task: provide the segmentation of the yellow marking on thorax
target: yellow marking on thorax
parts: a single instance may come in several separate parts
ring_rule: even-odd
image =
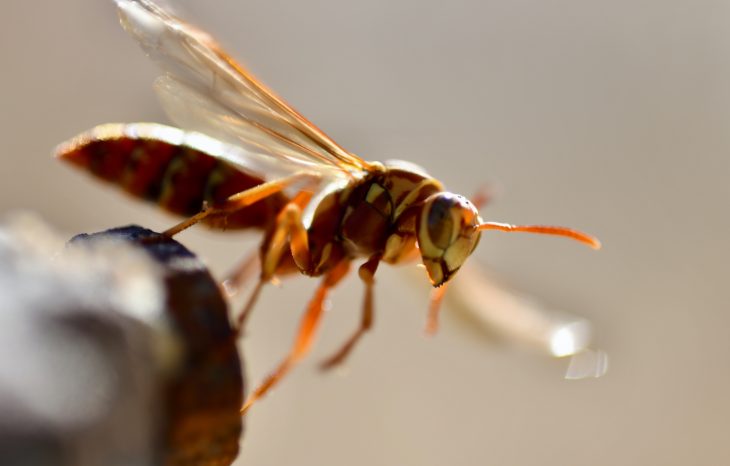
[[[396,203],[395,218],[399,218],[402,213],[409,207],[420,197],[423,195],[422,191],[429,187],[433,188],[437,191],[443,191],[443,185],[432,177],[424,179],[414,187],[409,189],[409,191],[405,197],[400,201]],[[393,195],[393,199],[397,199],[397,196]]]

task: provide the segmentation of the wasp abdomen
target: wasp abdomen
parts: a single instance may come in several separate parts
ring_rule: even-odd
[[[151,130],[163,128],[168,132],[177,132],[182,135],[182,131],[157,125],[151,125],[150,131],[137,131],[141,134],[130,134],[128,125],[103,125],[75,139],[58,149],[58,156],[62,159],[87,170],[99,178],[118,185],[131,195],[156,203],[170,212],[185,216],[191,216],[199,212],[205,205],[220,206],[230,196],[263,183],[265,179],[255,174],[246,172],[198,148],[158,135]],[[266,199],[240,210],[224,215],[212,216],[205,222],[214,227],[236,229],[236,228],[267,227],[280,209],[287,203],[285,195],[273,195]]]

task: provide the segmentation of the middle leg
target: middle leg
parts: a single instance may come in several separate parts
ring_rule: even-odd
[[[273,279],[280,265],[283,255],[289,247],[299,270],[308,270],[310,255],[307,232],[302,223],[301,216],[302,210],[310,200],[312,195],[309,191],[303,191],[296,195],[277,216],[274,230],[271,236],[265,239],[260,265],[261,269],[259,280],[236,321],[236,332],[240,335],[251,312],[265,284]]]
[[[360,325],[356,330],[345,342],[338,351],[328,358],[323,361],[320,367],[324,370],[329,370],[343,363],[349,355],[360,338],[372,327],[373,319],[373,310],[374,280],[374,276],[381,259],[380,254],[372,257],[359,268],[359,275],[365,286],[365,294],[363,303],[362,314]]]

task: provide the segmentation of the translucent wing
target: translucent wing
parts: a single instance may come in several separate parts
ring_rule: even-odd
[[[234,114],[228,109],[192,88],[169,76],[162,76],[156,81],[155,87],[162,104],[166,111],[177,124],[184,128],[192,129],[232,145],[244,149],[244,151],[228,152],[228,161],[239,166],[252,167],[258,174],[265,174],[270,177],[305,169],[311,169],[330,178],[337,178],[349,173],[340,166],[327,162],[322,162],[318,155],[305,146],[298,145],[268,132],[267,128],[256,126],[249,120]]]
[[[529,347],[537,348],[541,352],[557,357],[571,356],[586,350],[590,344],[592,327],[589,321],[569,313],[548,308],[534,300],[516,293],[498,284],[489,273],[473,261],[463,266],[459,274],[450,285],[446,298],[459,313],[508,340]]]
[[[541,353],[560,358],[567,358],[569,362],[565,375],[565,379],[577,379],[603,377],[608,369],[609,359],[607,353],[599,349],[591,348],[592,326],[589,321],[574,314],[549,308],[532,299],[503,286],[494,280],[493,276],[474,260],[462,266],[458,276],[450,283],[446,299],[459,316],[469,321],[470,327],[477,326],[509,343],[534,349]]]
[[[592,334],[592,324],[586,319],[572,313],[553,309],[502,284],[494,278],[494,274],[489,271],[476,260],[472,260],[461,267],[457,276],[448,283],[448,289],[444,296],[450,315],[455,315],[472,330],[476,329],[490,336],[497,337],[500,341],[533,350],[546,355],[559,358],[580,354],[590,349]],[[419,263],[418,266],[405,269],[413,281],[423,285],[425,269]],[[432,291],[441,289],[431,287]]]
[[[115,0],[124,28],[135,37],[149,56],[161,66],[166,74],[157,81],[157,88],[167,112],[172,120],[186,128],[206,133],[221,140],[243,146],[258,153],[297,164],[301,164],[352,176],[371,167],[367,162],[346,151],[267,88],[223,51],[208,34],[170,14],[149,0]]]

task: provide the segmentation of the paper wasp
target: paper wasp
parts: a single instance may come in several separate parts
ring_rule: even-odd
[[[438,307],[449,281],[474,250],[484,230],[518,231],[565,236],[598,249],[600,242],[585,233],[562,227],[533,225],[521,226],[482,221],[474,204],[462,196],[447,192],[440,182],[415,165],[404,162],[368,162],[342,148],[229,57],[208,34],[183,21],[148,0],[116,0],[123,25],[165,73],[155,82],[157,91],[170,118],[189,132],[156,124],[112,124],[97,127],[58,147],[58,156],[124,188],[133,195],[153,201],[169,211],[189,217],[165,232],[171,236],[198,222],[225,229],[260,228],[264,233],[259,256],[261,267],[259,281],[238,320],[240,329],[264,285],[276,276],[297,272],[323,278],[304,314],[293,347],[281,363],[245,403],[242,412],[284,376],[309,350],[329,292],[346,275],[353,260],[366,259],[357,271],[365,287],[361,325],[325,364],[328,368],[342,362],[372,323],[374,276],[381,262],[392,264],[420,258],[434,288],[428,319],[428,329],[436,330]]]

